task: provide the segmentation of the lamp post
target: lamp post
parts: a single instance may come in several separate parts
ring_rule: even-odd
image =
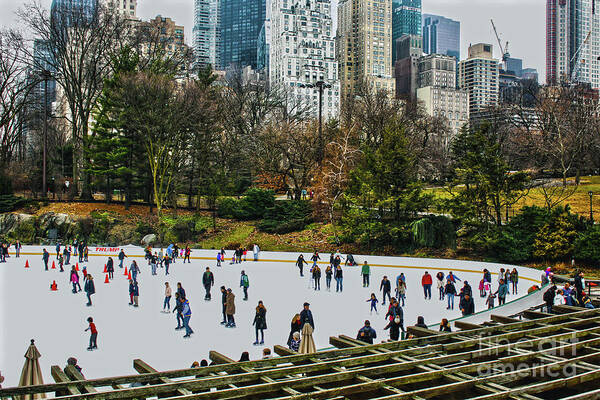
[[[52,77],[51,73],[47,69],[43,69],[40,73],[40,75],[44,81],[44,115],[43,138],[43,170],[42,183],[43,197],[47,197],[47,145],[48,123],[48,82]]]
[[[301,84],[300,87],[317,88],[319,92],[319,97],[318,120],[319,125],[318,130],[318,142],[317,160],[319,167],[322,165],[322,161],[324,157],[324,148],[322,128],[322,110],[323,96],[324,90],[332,87],[331,85],[322,80],[320,80],[315,83]]]
[[[590,220],[592,224],[594,223],[593,214],[593,207],[592,203],[593,195],[594,195],[593,191],[589,191],[588,193],[590,200],[590,204],[589,202],[590,208]]]

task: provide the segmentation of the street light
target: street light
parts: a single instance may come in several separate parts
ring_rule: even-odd
[[[593,216],[593,212],[592,199],[594,194],[593,191],[589,191],[588,193],[590,200],[590,220],[593,225],[594,222]]]
[[[314,84],[301,84],[300,87],[305,87],[312,88],[316,87],[319,91],[319,107],[318,111],[319,129],[319,143],[317,155],[317,160],[320,167],[324,156],[324,147],[322,129],[322,110],[323,94],[324,90],[333,87],[321,79]]]
[[[48,123],[48,82],[52,77],[51,72],[44,68],[40,73],[40,75],[44,81],[44,116],[43,139],[43,178],[42,176],[43,196],[46,197],[47,195],[47,178],[46,174],[47,164],[47,145]]]

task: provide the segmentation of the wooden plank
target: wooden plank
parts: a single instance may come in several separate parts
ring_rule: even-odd
[[[133,364],[134,369],[141,374],[152,373],[159,372],[141,359],[134,359]],[[179,395],[187,395],[192,394],[190,390],[183,388],[179,388],[174,391]],[[158,380],[162,383],[173,383],[174,381],[168,378],[163,377],[159,377]]]
[[[581,308],[567,305],[555,305],[551,308],[555,311],[560,314],[564,314],[573,313],[581,310]]]
[[[279,355],[282,356],[286,356],[298,354],[298,353],[286,347],[279,345],[275,345],[274,348],[274,352]]]
[[[65,373],[71,380],[76,381],[85,381],[85,379],[79,370],[72,365],[67,365],[65,369]],[[97,392],[96,388],[88,383],[82,385],[82,392],[85,393],[93,393]]]
[[[69,382],[71,381],[60,367],[56,365],[51,366],[51,375],[55,381],[55,382],[59,383],[64,382]],[[65,394],[79,394],[81,393],[74,384],[66,388],[65,390],[57,392],[57,396]]]
[[[543,312],[528,310],[526,310],[521,313],[527,318],[533,320],[547,317],[553,314],[551,314]]]
[[[517,323],[523,321],[516,318],[509,317],[505,316],[492,314],[490,317],[491,320],[499,323],[504,324]]]
[[[454,321],[454,325],[457,329],[466,330],[470,330],[479,329],[483,327],[480,325],[467,322],[458,320]]]
[[[409,326],[405,329],[407,330],[407,334],[412,335],[416,337],[424,337],[435,336],[440,335],[440,332],[420,327],[413,326]]]

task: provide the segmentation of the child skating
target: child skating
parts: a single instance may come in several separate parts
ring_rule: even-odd
[[[370,302],[370,311],[371,315],[374,309],[377,315],[378,313],[376,306],[377,302],[378,304],[378,299],[377,299],[375,294],[373,293],[372,292],[370,299],[369,299],[365,302]]]
[[[89,324],[88,328],[85,329],[85,331],[91,331],[89,346],[87,349],[89,351],[96,349],[97,349],[97,336],[98,332],[92,317],[87,317],[87,321]]]

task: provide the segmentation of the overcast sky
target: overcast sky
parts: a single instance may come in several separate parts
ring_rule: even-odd
[[[541,0],[423,0],[423,12],[442,15],[461,22],[461,58],[465,57],[469,43],[485,42],[493,44],[496,57],[500,57],[497,43],[489,19],[493,18],[502,39],[502,43],[509,42],[509,51],[512,57],[524,59],[524,67],[537,68],[540,75],[540,81],[544,83],[545,69],[545,2]],[[159,14],[171,17],[178,23],[185,25],[186,42],[191,43],[191,34],[193,23],[193,0],[138,0],[138,16],[146,20]],[[13,0],[0,0],[0,26],[14,26],[14,11],[24,2]],[[50,5],[51,0],[40,0],[44,4]],[[337,0],[332,0],[334,8],[337,4]]]

